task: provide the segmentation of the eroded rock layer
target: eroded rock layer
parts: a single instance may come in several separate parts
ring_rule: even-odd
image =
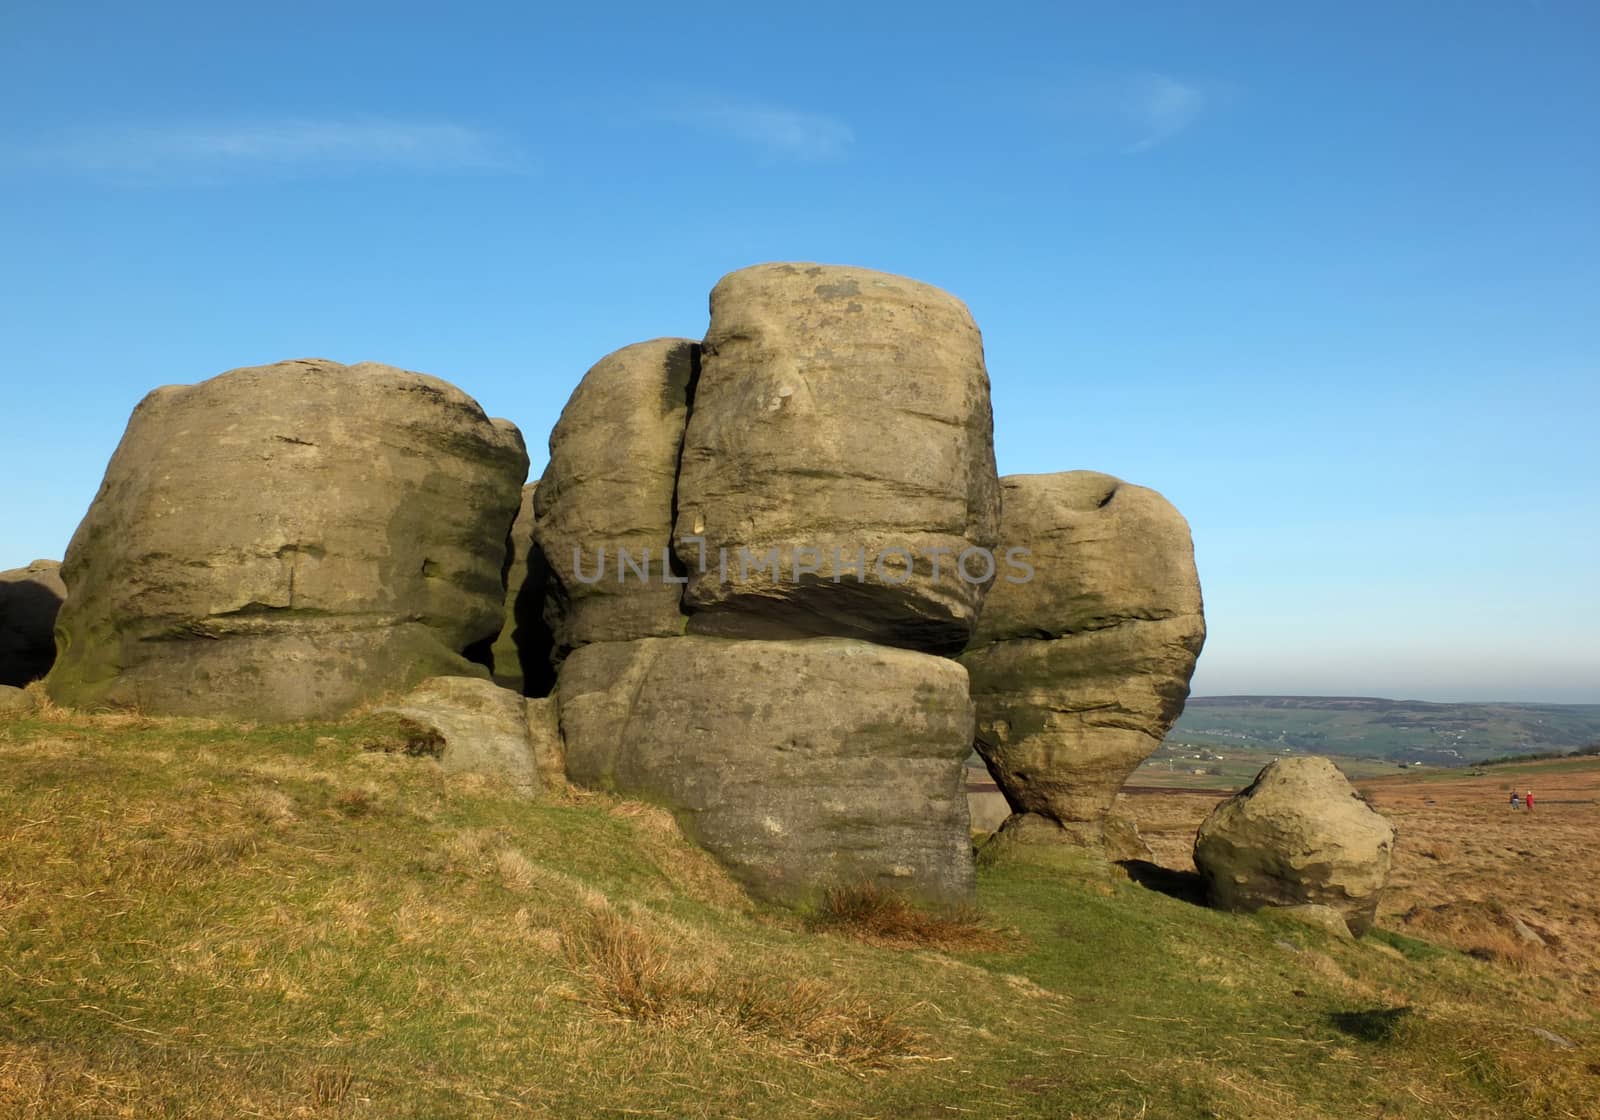
[[[963,760],[970,748],[972,713],[964,670],[954,661],[852,640],[746,641],[691,636],[585,646],[571,654],[560,670],[559,713],[569,777],[578,784],[653,800],[672,810],[688,836],[716,856],[758,896],[791,903],[815,899],[828,885],[868,882],[935,903],[968,902],[973,881]]]

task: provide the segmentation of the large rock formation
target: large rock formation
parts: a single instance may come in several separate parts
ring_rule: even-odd
[[[21,686],[48,673],[55,657],[54,627],[57,615],[66,596],[66,587],[60,576],[60,563],[48,560],[35,560],[26,567],[0,572],[0,685]]]
[[[590,645],[575,651],[561,667],[558,695],[568,775],[581,784],[655,800],[673,811],[687,835],[718,857],[758,896],[800,903],[816,896],[829,884],[869,881],[933,903],[968,902],[973,883],[963,760],[970,747],[972,713],[963,669],[953,661],[851,640],[741,641],[693,636]]]
[[[493,676],[497,684],[531,696],[547,696],[554,686],[555,675],[551,660],[553,641],[544,613],[549,572],[543,553],[534,540],[536,483],[524,486],[520,504],[506,544],[506,581],[503,629],[492,646]]]
[[[530,796],[538,792],[553,762],[559,769],[561,753],[549,699],[529,699],[481,678],[441,677],[427,680],[395,703],[377,711],[399,715],[433,732],[440,742],[440,764],[447,773],[477,773],[519,795]]]
[[[1268,763],[1250,786],[1217,806],[1199,827],[1193,856],[1213,906],[1238,910],[1323,904],[1342,913],[1351,931],[1359,936],[1372,926],[1381,894],[1388,881],[1395,829],[1388,820],[1364,802],[1330,760],[1320,757],[1288,757]]]
[[[605,357],[587,372],[567,404],[549,439],[550,460],[535,494],[535,535],[550,570],[546,616],[553,634],[555,659],[587,643],[682,634],[685,625],[679,607],[684,580],[671,569],[674,495],[689,400],[699,364],[699,345],[685,339],[660,339],[630,346]]]
[[[833,634],[950,655],[965,647],[992,571],[983,552],[996,537],[998,508],[988,381],[979,333],[962,302],[929,285],[860,268],[771,263],[731,273],[716,285],[677,485],[676,548],[689,577],[685,601],[689,632],[769,639]]]
[[[1103,474],[1081,471],[1047,475],[1021,475],[1002,478],[1002,537],[1008,550],[980,618],[972,648],[960,658],[969,671],[978,715],[977,747],[1018,816],[1006,828],[1017,837],[1059,835],[1089,844],[1108,843],[1118,858],[1138,853],[1137,835],[1110,813],[1117,791],[1134,768],[1157,748],[1182,708],[1205,633],[1201,596],[1187,523],[1161,495]]]
[[[503,612],[502,553],[528,464],[521,437],[511,424],[488,419],[473,399],[440,379],[370,363],[346,367],[320,359],[230,371],[196,385],[158,388],[137,406],[92,506],[69,546],[62,574],[71,593],[56,626],[62,651],[47,681],[52,698],[69,706],[134,705],[148,712],[290,719],[337,714],[373,697],[435,675],[481,675]]]

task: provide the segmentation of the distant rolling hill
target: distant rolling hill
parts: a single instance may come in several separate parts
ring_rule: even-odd
[[[1363,697],[1229,696],[1191,698],[1168,738],[1169,744],[1297,749],[1335,755],[1367,756],[1440,765],[1458,765],[1506,755],[1572,751],[1600,743],[1600,705],[1558,705],[1503,703],[1448,704]]]

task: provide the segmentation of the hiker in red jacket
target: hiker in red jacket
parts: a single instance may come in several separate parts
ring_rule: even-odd
[[[1526,809],[1531,812],[1534,807],[1534,796],[1532,790],[1527,790],[1525,798]]]

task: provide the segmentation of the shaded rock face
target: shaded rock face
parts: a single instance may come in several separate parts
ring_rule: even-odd
[[[689,578],[685,599],[689,632],[765,639],[831,635],[950,655],[966,646],[992,573],[981,556],[968,557],[969,581],[958,570],[962,552],[996,544],[998,508],[989,387],[979,332],[961,301],[926,284],[858,268],[770,263],[724,276],[711,293],[711,318],[685,438],[677,488],[676,549]]]
[[[549,569],[546,614],[557,662],[575,648],[590,643],[682,634],[685,626],[679,607],[684,582],[672,572],[672,525],[679,459],[692,389],[699,370],[699,345],[686,339],[660,339],[627,347],[604,358],[587,372],[565,407],[550,437],[550,460],[535,494],[535,536]]]
[[[379,365],[303,360],[235,370],[198,384],[157,389],[136,408],[92,506],[69,545],[62,573],[71,594],[56,623],[60,655],[46,682],[53,698],[67,706],[133,705],[153,714],[218,714],[261,719],[292,719],[340,714],[367,699],[435,675],[481,675],[503,612],[503,548],[528,465],[521,437],[510,423],[490,420],[470,397],[440,379]]]
[[[758,896],[790,904],[813,900],[829,884],[868,881],[934,904],[970,901],[973,877],[963,759],[970,748],[971,712],[964,671],[953,661],[846,639],[751,642],[694,636],[589,645],[575,651],[562,666],[558,694],[568,776],[578,784],[650,799],[671,809],[689,837],[716,856]]]
[[[22,686],[45,675],[55,659],[54,627],[57,615],[66,596],[66,587],[60,576],[60,563],[48,560],[35,560],[26,567],[0,572],[0,685]]]
[[[1198,830],[1193,856],[1213,906],[1235,910],[1322,905],[1336,909],[1358,937],[1371,927],[1389,872],[1395,833],[1392,823],[1365,803],[1331,761],[1318,757],[1290,757],[1269,762],[1249,787],[1215,807]]]
[[[502,629],[492,648],[494,682],[530,696],[547,696],[554,687],[555,675],[551,660],[554,641],[544,616],[549,570],[542,551],[534,540],[536,483],[523,486],[521,501],[506,544],[506,583]]]
[[[1056,835],[1082,844],[1104,844],[1125,858],[1137,857],[1144,848],[1130,824],[1109,818],[1116,792],[1134,769],[1158,747],[1182,709],[1205,632],[1202,603],[1187,523],[1158,493],[1093,471],[1058,474],[1009,476],[1002,480],[1002,537],[1006,548],[1026,548],[1031,577],[1017,569],[997,581],[984,605],[972,647],[960,659],[969,670],[977,717],[976,746],[1016,813],[1042,818],[1024,833],[1029,838]],[[1023,821],[1007,826],[1018,837]]]
[[[538,757],[540,747],[549,753],[549,723],[541,706],[534,721],[529,719],[525,700],[517,693],[478,677],[438,677],[425,681],[394,704],[377,711],[397,714],[435,732],[444,741],[439,763],[447,773],[477,773],[519,795],[532,796],[542,787]],[[534,700],[533,704],[544,706],[548,701]]]

